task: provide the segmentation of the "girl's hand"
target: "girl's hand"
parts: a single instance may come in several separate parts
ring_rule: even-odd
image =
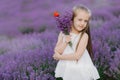
[[[65,35],[65,42],[67,43],[71,41],[71,35]]]
[[[60,55],[61,51],[61,50],[57,48],[55,48],[54,51],[55,53],[59,53]]]
[[[59,55],[59,53],[55,53],[53,56],[53,57],[55,60],[59,60],[60,53]]]

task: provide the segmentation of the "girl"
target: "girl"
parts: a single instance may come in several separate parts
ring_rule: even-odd
[[[99,76],[98,72],[91,59],[93,55],[92,56],[92,52],[91,39],[89,29],[89,20],[91,16],[91,13],[89,9],[82,5],[78,5],[78,6],[73,7],[73,12],[72,23],[71,28],[70,35],[64,35],[61,31],[58,38],[58,41],[54,50],[55,54],[53,56],[54,59],[59,60],[59,61],[56,67],[55,72],[55,77],[58,78],[60,77],[64,79],[62,80],[95,80],[99,78]],[[72,48],[70,47],[68,43],[71,41],[72,43]]]

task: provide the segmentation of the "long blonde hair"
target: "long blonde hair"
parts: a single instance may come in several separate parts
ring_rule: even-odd
[[[89,22],[89,20],[86,27],[84,27],[86,28],[81,31],[82,33],[81,34],[81,38],[80,36],[79,43],[80,41],[84,33],[87,33],[89,37],[87,47],[87,49],[91,58],[93,59],[93,54],[92,47],[91,38],[90,31]],[[76,17],[76,10],[82,10],[86,11],[89,15],[90,16],[91,16],[91,12],[88,8],[83,5],[78,5],[73,7],[73,13],[72,20],[73,22],[75,15]],[[77,51],[78,46],[78,42],[76,49]]]

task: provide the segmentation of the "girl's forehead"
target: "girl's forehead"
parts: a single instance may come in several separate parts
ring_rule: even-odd
[[[76,17],[79,18],[83,18],[88,20],[90,17],[89,13],[87,11],[81,10],[76,10],[75,13]]]

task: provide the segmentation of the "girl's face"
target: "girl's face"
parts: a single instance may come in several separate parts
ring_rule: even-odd
[[[86,11],[82,10],[76,10],[74,19],[73,20],[73,25],[74,29],[78,31],[78,32],[82,30],[86,27],[89,20],[89,16],[90,17],[88,13]]]

